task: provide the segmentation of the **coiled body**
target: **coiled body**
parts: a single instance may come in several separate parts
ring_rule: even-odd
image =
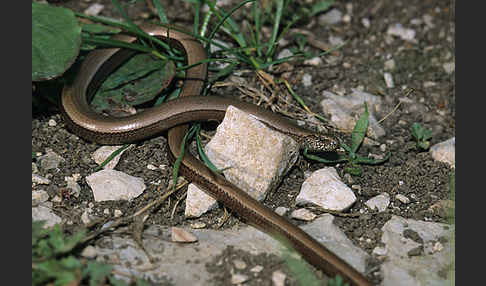
[[[180,94],[180,98],[131,116],[120,118],[113,118],[100,115],[91,110],[88,103],[89,98],[108,74],[131,54],[119,49],[100,49],[90,53],[84,61],[74,82],[63,89],[61,104],[62,113],[69,128],[85,139],[103,144],[117,144],[137,141],[150,137],[168,129],[169,156],[172,162],[179,156],[181,143],[188,129],[187,123],[194,121],[215,119],[221,120],[228,105],[233,105],[256,116],[260,120],[273,128],[291,136],[303,144],[326,151],[333,151],[338,144],[336,139],[301,128],[285,118],[248,103],[216,97],[199,97],[207,75],[207,67],[205,63],[192,67],[186,71],[186,77]],[[366,286],[371,285],[362,275],[302,230],[260,203],[221,176],[213,173],[204,164],[186,151],[179,171],[189,180],[193,182],[245,220],[261,230],[286,241],[309,262],[329,275],[333,276],[338,274],[353,285]],[[142,28],[149,34],[165,39],[185,52],[187,64],[191,65],[206,59],[206,52],[197,40],[185,34],[159,26],[147,26]],[[119,34],[118,40],[133,42],[135,38]]]

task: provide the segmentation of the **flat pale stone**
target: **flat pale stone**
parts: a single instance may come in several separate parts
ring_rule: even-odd
[[[384,263],[381,266],[381,272],[383,276],[383,281],[381,285],[386,286],[424,285],[431,286],[451,285],[452,281],[451,272],[455,271],[451,254],[453,250],[452,245],[453,241],[452,236],[454,232],[454,225],[450,225],[431,222],[418,221],[404,218],[394,215],[382,228],[383,234],[381,240],[384,244],[385,250],[377,251],[387,256]],[[413,232],[419,237],[420,243],[409,237],[403,235],[407,232]],[[423,247],[423,253],[419,255],[410,255],[411,252],[419,247]]]
[[[390,198],[389,194],[385,192],[372,198],[365,202],[365,205],[369,207],[369,208],[373,210],[377,210],[380,212],[384,212],[390,203]]]
[[[45,155],[40,156],[38,159],[40,167],[44,170],[50,170],[55,169],[59,167],[60,163],[65,161],[65,159],[53,151],[52,150],[48,150]]]
[[[198,239],[197,244],[184,244],[171,242],[170,227],[164,227],[153,225],[145,229],[142,242],[147,252],[156,259],[157,263],[151,264],[146,254],[136,243],[129,234],[106,236],[97,248],[97,257],[102,262],[113,257],[117,263],[113,266],[115,271],[149,278],[156,284],[163,284],[168,277],[174,285],[194,285],[209,286],[214,285],[214,273],[208,273],[206,263],[215,263],[215,258],[220,255],[230,246],[254,255],[265,253],[281,255],[282,244],[270,236],[253,227],[249,226],[221,230],[205,229],[190,230]],[[311,222],[301,228],[322,243],[333,252],[362,273],[366,270],[366,261],[369,256],[366,252],[355,246],[333,222],[334,216],[325,214]],[[260,272],[268,265],[250,265],[247,274],[254,278],[252,272]],[[122,275],[115,278],[123,279]],[[234,274],[239,272],[235,269]]]
[[[455,137],[452,138],[447,140],[440,143],[434,144],[436,145],[431,146],[430,151],[429,151],[431,155],[435,160],[447,163],[451,166],[455,166]]]
[[[32,191],[32,206],[35,206],[47,201],[49,198],[49,196],[47,192],[43,190],[38,190],[36,191]]]
[[[332,167],[324,168],[316,171],[308,178],[303,183],[299,194],[296,199],[297,205],[300,205],[310,203],[317,205],[325,209],[331,210],[342,211],[348,208],[356,201],[356,197],[353,191],[345,184],[341,181],[337,171]]]
[[[216,208],[218,204],[216,200],[201,190],[195,185],[191,183],[188,186],[186,201],[185,214],[185,218],[194,218],[199,217],[203,214],[209,210]]]
[[[197,241],[197,237],[193,234],[181,228],[177,227],[172,227],[171,230],[171,240],[174,242],[179,242],[186,243],[195,242]]]
[[[111,154],[122,147],[124,145],[114,145],[110,146],[103,146],[97,149],[91,156],[94,161],[99,165],[103,163]],[[118,163],[121,157],[121,155],[129,148],[127,148],[122,151],[110,161],[102,168],[107,169],[114,169]]]
[[[299,209],[295,210],[291,213],[291,217],[295,219],[306,221],[310,221],[314,220],[317,216],[315,214],[308,210],[304,208]]]
[[[32,208],[32,220],[35,221],[45,221],[44,228],[48,228],[53,226],[62,222],[62,220],[60,217],[53,213],[51,209],[45,206],[44,207],[43,205]]]
[[[131,176],[119,171],[114,170],[104,169],[86,177],[86,181],[90,187],[92,189],[95,201],[124,200],[130,200],[140,195],[146,187],[144,183],[143,179]]]
[[[37,174],[32,174],[32,183],[37,184],[42,184],[46,185],[50,184],[50,180],[41,176]]]
[[[268,127],[254,117],[234,107],[229,106],[223,121],[218,127],[215,135],[205,148],[208,158],[220,169],[230,167],[223,172],[226,178],[240,188],[248,193],[257,200],[263,200],[268,192],[274,189],[298,158],[299,146],[293,139]]]
[[[352,93],[348,95],[344,96],[337,95],[328,91],[323,91],[324,100],[321,101],[321,106],[324,113],[330,115],[330,119],[340,130],[353,130],[357,120],[364,110],[364,102],[367,102],[369,114],[369,123],[366,135],[376,140],[386,134],[385,130],[378,122],[374,114],[375,112],[380,110],[382,101],[379,97],[356,89],[352,89]]]

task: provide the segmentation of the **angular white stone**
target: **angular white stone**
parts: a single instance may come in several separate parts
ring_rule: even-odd
[[[185,214],[185,218],[194,218],[199,217],[206,212],[211,209],[217,208],[218,204],[216,200],[201,190],[195,185],[191,183],[188,186],[186,201]]]
[[[299,205],[310,203],[317,205],[325,209],[331,210],[342,211],[348,208],[356,201],[356,197],[351,189],[341,181],[337,171],[332,167],[324,168],[316,171],[308,178],[303,183],[299,194],[296,199],[296,204]]]
[[[32,220],[35,221],[41,221],[39,220],[45,221],[44,228],[48,228],[53,226],[62,222],[62,220],[60,217],[53,213],[51,209],[45,206],[42,205],[37,207],[32,208]]]
[[[47,192],[43,190],[39,190],[35,191],[32,191],[32,206],[35,206],[40,204],[48,200],[49,198],[49,196]]]
[[[89,186],[92,189],[95,201],[124,200],[130,200],[140,195],[146,187],[143,181],[143,179],[131,176],[119,171],[106,169],[92,174],[86,177],[86,181]]]
[[[50,184],[50,180],[41,176],[36,174],[32,174],[32,183],[37,184],[43,184],[47,185]]]
[[[399,23],[398,23],[388,27],[387,34],[394,36],[397,36],[404,40],[414,42],[415,40],[415,34],[416,34],[415,30],[411,29],[405,28]]]
[[[390,198],[389,194],[385,192],[372,198],[365,202],[365,206],[366,204],[370,209],[375,210],[379,210],[377,211],[381,212],[385,211],[388,206],[390,202]]]
[[[368,106],[369,116],[369,125],[366,135],[376,140],[386,134],[384,128],[380,125],[378,123],[373,113],[381,108],[381,100],[378,96],[354,89],[351,95],[343,96],[337,95],[328,91],[322,92],[325,99],[321,101],[321,104],[323,112],[331,116],[331,120],[339,129],[352,131],[359,116],[364,110],[364,102],[366,102]]]
[[[193,234],[181,228],[177,227],[172,227],[171,230],[171,238],[173,242],[177,242],[188,243],[195,242],[197,241],[197,237]]]
[[[447,163],[454,168],[455,164],[455,137],[454,137],[450,139],[436,144],[431,147],[429,151],[431,155],[435,160]]]
[[[317,216],[315,214],[308,210],[304,208],[299,209],[295,210],[291,213],[291,217],[295,219],[306,221],[310,221],[314,220]]]
[[[205,148],[208,157],[219,169],[231,167],[222,172],[228,180],[258,200],[263,200],[268,192],[275,188],[285,174],[298,159],[299,145],[290,137],[271,129],[252,116],[234,107],[229,106],[223,121],[218,127],[215,135]]]
[[[97,149],[91,156],[94,161],[99,165],[105,161],[111,154],[122,147],[122,145],[114,145],[110,146],[103,146]],[[118,163],[121,157],[121,155],[129,148],[127,148],[122,151],[110,161],[102,168],[107,169],[114,169]]]
[[[428,285],[432,286],[451,285],[452,280],[450,271],[455,271],[454,266],[454,261],[451,257],[454,229],[454,225],[420,221],[394,216],[382,228],[383,234],[381,240],[385,245],[387,258],[381,266],[381,270],[383,277],[382,285],[386,286],[389,285],[403,286],[408,285]],[[405,230],[411,230],[418,234],[423,242],[417,242],[403,235]],[[409,251],[418,247],[423,247],[424,251],[423,255],[413,256],[408,256]],[[446,242],[441,243],[441,247],[437,247],[437,242],[444,237]]]

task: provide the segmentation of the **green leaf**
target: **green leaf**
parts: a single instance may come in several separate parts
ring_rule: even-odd
[[[83,277],[88,277],[89,275],[89,285],[92,286],[103,285],[102,282],[104,282],[107,277],[111,274],[112,268],[110,265],[104,264],[94,261],[89,261],[87,265],[83,270]]]
[[[352,166],[344,168],[344,170],[345,172],[355,176],[360,176],[362,173],[362,168],[360,166],[356,165],[352,165]]]
[[[334,3],[334,0],[323,0],[325,1],[320,1],[312,6],[311,13],[311,17],[317,14],[325,11],[329,9],[331,5],[335,4]]]
[[[61,75],[72,65],[79,53],[81,42],[81,29],[73,12],[68,9],[32,2],[32,81],[39,81],[51,79]]]
[[[368,126],[369,114],[367,104],[365,101],[364,105],[365,109],[364,111],[360,116],[357,122],[356,123],[352,133],[351,144],[351,149],[353,153],[355,153],[364,139]]]
[[[152,56],[148,54],[139,54],[132,57],[105,80],[93,98],[91,103],[94,110],[98,112],[113,110],[123,110],[127,106],[134,106],[151,101],[170,83],[175,73],[175,66],[173,62],[169,61],[154,60]]]

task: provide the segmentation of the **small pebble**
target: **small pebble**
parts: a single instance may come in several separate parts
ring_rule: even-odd
[[[57,123],[54,119],[50,119],[48,122],[48,126],[53,127],[57,125]]]
[[[147,169],[152,170],[156,170],[159,168],[151,164],[148,164],[147,167]]]
[[[272,281],[274,286],[284,286],[285,284],[286,274],[279,270],[272,272]]]
[[[122,213],[123,214],[121,210],[117,209],[115,209],[114,212],[114,217],[119,218],[117,217],[121,217]]]
[[[396,199],[405,204],[408,204],[410,201],[410,199],[405,196],[401,194],[397,194],[395,197]]]
[[[242,270],[246,268],[247,266],[247,265],[244,261],[237,259],[233,261],[233,265],[234,264],[236,269]]]
[[[251,272],[257,273],[262,271],[264,267],[260,265],[257,265],[250,269]]]
[[[310,211],[304,208],[302,208],[300,209],[295,210],[291,213],[291,217],[295,219],[306,221],[311,221],[316,218],[316,215]]]
[[[240,284],[248,280],[248,276],[241,274],[233,274],[231,278],[231,284]]]
[[[384,75],[385,85],[386,83],[387,88],[392,88],[394,87],[394,83],[393,78],[391,74],[387,72],[385,72]]]
[[[181,228],[176,227],[172,227],[171,230],[171,238],[173,242],[179,242],[188,243],[195,242],[197,241],[197,237],[191,233],[188,232]]]
[[[274,211],[281,216],[285,215],[285,214],[289,209],[285,207],[277,207]]]

